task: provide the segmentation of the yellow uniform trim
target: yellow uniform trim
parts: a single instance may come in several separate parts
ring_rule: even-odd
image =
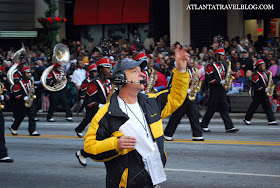
[[[108,109],[110,103],[107,103],[107,104],[98,110],[98,111],[92,120],[89,127],[86,135],[85,136],[84,148],[85,152],[95,155],[103,153],[112,150],[116,150],[117,152],[121,152],[120,151],[117,146],[118,137],[114,136],[103,140],[101,141],[96,140],[96,134],[99,127],[99,122],[104,116],[107,113]],[[102,160],[95,160],[103,162],[108,161],[118,156],[119,154],[110,158]]]
[[[126,168],[123,173],[121,179],[119,186],[119,188],[126,188],[127,186],[128,172],[128,168]]]
[[[151,124],[150,125],[150,126],[153,136],[155,139],[163,135],[163,131],[162,120],[161,118],[160,120]]]

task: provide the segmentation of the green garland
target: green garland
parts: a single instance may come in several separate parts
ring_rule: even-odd
[[[52,12],[55,12],[58,8],[57,3],[54,3],[49,5],[49,9],[45,12],[45,16],[48,17],[50,17]]]

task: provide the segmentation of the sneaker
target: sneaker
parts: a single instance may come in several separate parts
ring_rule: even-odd
[[[35,132],[30,133],[30,136],[40,136],[40,133],[36,132],[38,131],[33,131]]]
[[[41,109],[39,110],[37,111],[41,113],[44,111]]]
[[[194,137],[193,136],[192,141],[204,141],[204,138],[202,137]]]
[[[15,130],[10,127],[9,128],[9,129],[12,135],[18,135],[17,130]]]
[[[174,139],[172,137],[166,136],[164,134],[164,139],[167,141],[173,141]]]
[[[73,121],[72,117],[68,117],[64,119],[71,122],[73,122]]]
[[[239,131],[239,129],[233,128],[226,130],[227,133],[234,133]]]
[[[268,125],[277,125],[279,124],[275,121],[270,121],[272,122],[268,122]]]
[[[212,132],[208,129],[210,128],[202,128],[202,131],[205,132]]]
[[[76,132],[77,136],[80,138],[84,137],[83,136],[83,134],[78,132]]]
[[[46,120],[49,122],[53,122],[56,121],[52,118]]]
[[[14,160],[7,156],[7,157],[0,158],[0,162],[11,163],[14,161]]]
[[[244,118],[243,119],[244,123],[247,125],[251,125],[251,122],[247,120]]]
[[[39,121],[39,118],[37,117],[33,119],[36,121]]]
[[[80,151],[77,151],[76,154],[76,156],[79,162],[82,166],[87,166],[86,158],[83,156],[82,156]]]

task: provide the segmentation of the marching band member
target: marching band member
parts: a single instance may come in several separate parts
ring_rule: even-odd
[[[49,110],[47,116],[47,121],[52,122],[56,121],[53,118],[53,114],[56,109],[59,102],[63,104],[65,108],[66,112],[66,120],[71,122],[73,121],[72,117],[72,113],[69,102],[68,103],[66,92],[66,88],[65,86],[62,90],[58,91],[49,91],[50,95],[50,105]],[[53,70],[49,73],[46,79],[47,85],[52,86],[55,84],[58,84],[62,82],[64,78],[62,77],[64,76],[62,72],[61,71],[61,66],[56,62],[53,66]]]
[[[25,116],[26,115],[28,116],[29,120],[29,126],[28,130],[30,136],[40,136],[40,132],[39,134],[36,130],[35,116],[36,114],[36,107],[32,103],[31,107],[27,107],[26,108],[25,103],[32,99],[28,97],[30,96],[30,92],[34,92],[34,88],[32,88],[32,82],[30,79],[30,70],[29,66],[25,65],[20,71],[23,76],[19,81],[20,82],[16,82],[12,89],[13,90],[12,94],[14,97],[16,101],[15,100],[15,105],[14,114],[15,120],[11,127],[9,128],[13,136],[14,135],[18,135],[17,131],[19,127]]]
[[[88,85],[94,80],[98,79],[97,75],[98,75],[97,67],[96,64],[92,64],[88,69],[88,71],[90,75],[87,79],[84,80],[80,88],[79,95],[82,100],[84,100],[87,94]],[[79,125],[79,126],[75,128],[75,131],[78,137],[82,138],[82,132],[84,129],[90,122],[95,113],[94,112],[93,107],[94,106],[90,107],[84,103],[83,103],[81,107],[82,108],[86,107],[86,114],[83,120]],[[104,75],[103,73],[99,73],[103,76],[100,77],[103,77]],[[90,100],[88,99],[90,96],[87,96],[87,100]],[[79,111],[82,111],[84,109],[79,109]],[[88,92],[90,93],[91,91],[89,90]],[[94,98],[97,96],[92,96]]]
[[[267,92],[269,88],[268,87],[269,76],[265,70],[266,70],[266,66],[265,62],[261,59],[260,59],[255,63],[256,71],[253,75],[252,80],[252,85],[249,91],[252,90],[252,92],[254,92],[253,96],[253,100],[243,120],[247,125],[251,125],[251,120],[255,112],[260,104],[262,105],[263,109],[266,114],[268,121],[268,125],[276,125],[278,124],[275,120],[274,114],[273,114],[270,103],[269,98],[266,93]]]
[[[5,141],[5,132],[4,121],[4,117],[2,111],[2,110],[4,106],[1,104],[0,105],[0,162],[4,162],[9,163],[13,162],[14,160],[9,157],[7,152],[7,148],[5,146],[6,142]],[[2,77],[2,66],[0,66],[0,77],[1,87],[0,91],[1,93],[0,98],[2,104],[2,100],[3,101],[6,101],[10,99],[9,93],[8,92],[6,88],[3,83],[4,83]]]
[[[227,101],[226,92],[225,88],[224,88],[227,69],[224,62],[223,63],[225,53],[224,48],[218,48],[214,53],[216,60],[216,61],[208,65],[206,69],[206,79],[207,77],[206,84],[210,84],[210,92],[208,102],[208,108],[205,114],[201,123],[202,130],[205,132],[210,132],[208,125],[215,112],[218,111],[220,114],[224,122],[225,126],[226,132],[230,133],[234,133],[240,130],[239,129],[234,128],[233,124],[229,115],[229,111],[228,110],[229,106]]]
[[[82,137],[82,132],[94,116],[99,109],[100,108],[105,105],[106,102],[109,94],[112,88],[109,77],[110,75],[112,65],[111,64],[111,59],[107,57],[104,57],[99,60],[96,63],[99,75],[99,76],[92,80],[88,85],[83,106],[87,105],[86,106],[86,115],[82,122],[80,124],[75,130],[78,137]],[[86,153],[83,149],[81,150],[76,152],[76,155],[81,165],[85,166],[87,165],[86,160],[87,157],[90,157],[90,154]]]
[[[197,95],[195,96],[195,100],[191,101],[189,97],[192,91],[191,88],[192,82],[197,81],[197,84],[199,84],[199,80],[195,80],[195,75],[196,73],[198,77],[199,76],[198,74],[192,66],[193,62],[189,61],[192,62],[188,64],[189,80],[189,84],[188,95],[185,100],[181,107],[178,108],[170,117],[167,125],[164,132],[164,136],[165,140],[170,141],[174,140],[173,139],[172,135],[173,136],[181,119],[183,118],[185,114],[188,116],[190,123],[193,137],[192,138],[193,141],[204,141],[204,139],[202,135],[202,130],[200,126],[199,119],[199,111],[198,106]]]

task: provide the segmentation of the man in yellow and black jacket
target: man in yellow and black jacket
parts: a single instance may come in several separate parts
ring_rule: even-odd
[[[189,56],[184,49],[176,48],[176,56],[177,68],[173,70],[174,75],[173,78],[172,88],[155,94],[145,95],[139,92],[144,89],[143,74],[140,69],[145,65],[146,61],[135,61],[131,59],[125,58],[114,67],[113,76],[115,84],[122,85],[117,92],[112,95],[110,102],[100,109],[92,120],[85,138],[84,149],[87,153],[90,153],[93,160],[105,163],[107,173],[106,178],[106,187],[137,187],[142,188],[149,187],[153,187],[150,175],[145,168],[146,164],[141,156],[134,147],[137,140],[133,137],[123,135],[119,130],[120,126],[124,124],[129,119],[136,118],[135,124],[147,132],[147,138],[156,143],[160,152],[163,165],[165,165],[167,158],[164,149],[164,144],[162,119],[168,116],[181,106],[186,97],[189,84],[189,76],[186,70],[186,66]],[[130,105],[137,105],[143,114],[136,114],[136,110],[131,108]]]

